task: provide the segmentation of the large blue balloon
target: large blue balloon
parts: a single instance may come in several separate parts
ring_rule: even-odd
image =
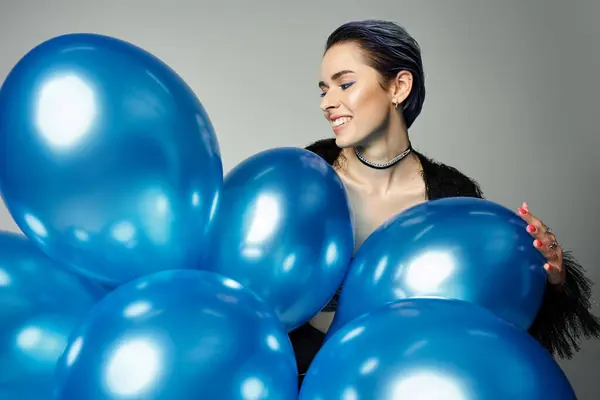
[[[346,272],[353,252],[354,242],[351,214],[345,189],[335,170],[316,154],[302,148],[277,148],[261,152],[241,162],[226,176],[218,214],[218,222],[211,254],[211,262],[206,263],[206,267],[238,281],[267,301],[290,331],[307,321],[321,310],[340,285]]]
[[[0,231],[0,398],[5,399],[35,400],[51,398],[54,382],[54,373],[56,364],[65,349],[72,330],[78,325],[93,306],[105,295],[105,291],[99,286],[68,271],[44,254],[24,236]]]
[[[317,354],[304,379],[300,394],[300,400],[341,399],[378,400],[383,399],[433,399],[456,400],[506,399],[549,400],[575,400],[575,394],[565,375],[549,353],[533,338],[522,330],[478,306],[460,300],[422,299],[400,300],[350,322],[329,339]]]
[[[69,34],[48,40],[34,48],[19,61],[9,74],[0,91],[0,188],[7,206],[18,226],[48,254],[85,274],[110,285],[116,285],[146,274],[162,270],[194,267],[206,252],[223,175],[219,147],[210,121],[203,107],[192,91],[172,69],[146,51],[118,39],[92,34]]]
[[[82,326],[75,331],[57,369],[56,399],[103,399],[211,399],[234,400],[269,399],[278,400],[297,399],[297,370],[293,350],[285,329],[268,306],[237,282],[207,271],[180,270],[155,273],[121,286],[106,296],[92,311]]]
[[[351,265],[340,295],[339,304],[328,337],[347,322],[364,313],[370,312],[385,304],[399,299],[415,297],[439,297],[460,299],[483,306],[508,321],[526,330],[530,327],[542,303],[547,275],[543,267],[545,261],[542,255],[533,245],[533,238],[526,230],[526,222],[511,210],[490,201],[474,198],[446,198],[420,204],[409,209],[386,222],[369,237],[358,251]]]

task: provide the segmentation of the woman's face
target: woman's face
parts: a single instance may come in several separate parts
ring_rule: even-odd
[[[373,136],[385,131],[391,113],[394,108],[392,101],[393,90],[384,89],[381,85],[381,76],[376,70],[366,64],[362,51],[355,43],[349,42],[335,45],[326,52],[322,59],[319,85],[322,92],[322,100],[320,106],[331,126],[336,137],[336,145],[342,148],[362,145]]]

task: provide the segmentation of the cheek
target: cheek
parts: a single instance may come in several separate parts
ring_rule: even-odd
[[[357,90],[348,93],[348,106],[358,124],[366,128],[379,126],[383,120],[387,117],[388,109],[385,96],[381,92],[369,88],[370,90],[367,89]]]
[[[373,95],[369,89],[365,88],[358,87],[350,90],[347,94],[346,99],[351,112],[355,114],[360,113],[366,109],[364,108],[368,108],[373,99]]]

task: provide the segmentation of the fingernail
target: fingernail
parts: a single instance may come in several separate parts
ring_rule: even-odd
[[[518,210],[519,214],[523,215],[527,214],[527,211],[523,208],[519,208]]]
[[[534,239],[534,246],[538,248],[541,248],[542,246],[542,242],[540,240],[536,239],[535,241]]]
[[[522,207],[526,209],[528,209],[528,204],[525,202],[523,202]]]
[[[532,225],[528,225],[527,228],[526,228],[529,233],[533,233],[536,232],[537,229]]]
[[[544,263],[544,268],[546,271],[550,271],[551,267],[550,264],[546,263],[545,265]]]

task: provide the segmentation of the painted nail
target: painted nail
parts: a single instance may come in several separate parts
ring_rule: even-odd
[[[519,208],[518,211],[521,215],[523,215],[527,214],[527,211],[523,208]]]
[[[527,226],[527,230],[529,233],[533,233],[537,231],[537,230],[533,225],[529,225]]]
[[[542,246],[542,242],[540,240],[536,239],[534,242],[534,246],[538,248],[541,248]]]

